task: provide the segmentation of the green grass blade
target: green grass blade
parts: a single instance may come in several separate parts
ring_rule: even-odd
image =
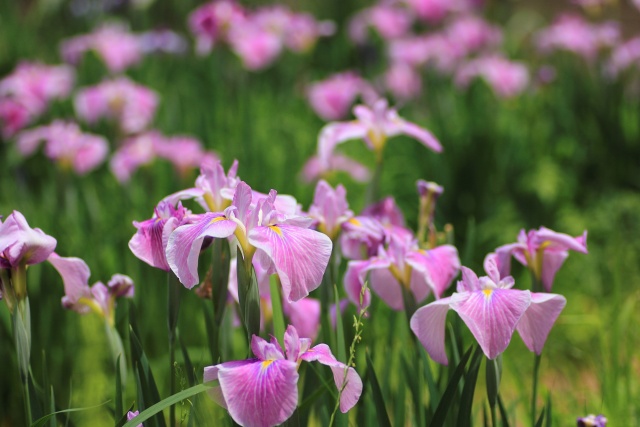
[[[343,322],[342,315],[339,309],[339,294],[336,286],[334,283],[334,301],[336,305],[336,328],[337,348],[338,360],[343,361],[347,360],[345,339],[344,335]]]
[[[214,381],[194,386],[173,395],[155,404],[143,411],[136,417],[132,420],[127,422],[123,427],[134,427],[148,420],[157,414],[161,413],[165,409],[173,405],[207,390],[217,385],[217,381]]]
[[[470,349],[465,353],[456,367],[444,392],[436,409],[434,416],[429,425],[431,427],[440,427],[444,426],[448,412],[455,398],[456,391],[461,378],[464,375],[465,367],[472,353],[472,348],[468,348]]]
[[[274,334],[280,345],[284,348],[284,341],[285,326],[280,289],[281,285],[277,275],[273,274],[270,278],[270,290],[272,306],[272,316],[273,320]]]
[[[378,425],[381,427],[391,427],[391,423],[386,409],[385,402],[372,362],[371,358],[368,352],[366,353],[367,369],[367,373],[372,391],[372,397],[376,408]]]
[[[40,418],[31,424],[31,427],[40,427],[44,426],[48,420],[58,414],[68,413],[75,412],[84,411],[97,408],[105,405],[109,403],[109,400],[101,404],[89,407],[79,408],[75,408],[58,411],[44,416]]]
[[[480,346],[477,346],[473,354],[465,379],[464,386],[460,401],[460,406],[456,426],[461,427],[471,427],[471,416],[473,400],[475,389],[482,359],[482,351]]]
[[[508,414],[505,407],[501,397],[498,393],[497,400],[498,406],[502,422],[503,427],[510,427]]]
[[[122,386],[121,375],[117,374],[115,376],[115,409],[114,418],[117,420],[123,416],[123,399]],[[120,373],[121,355],[118,355],[116,362],[116,373]]]

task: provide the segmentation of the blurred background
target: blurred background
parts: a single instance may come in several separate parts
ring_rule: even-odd
[[[417,228],[418,202],[415,183],[418,178],[436,182],[446,189],[435,210],[438,228],[451,223],[463,264],[480,272],[485,254],[516,240],[519,230],[543,226],[575,236],[588,229],[588,255],[572,253],[556,277],[554,290],[569,300],[546,345],[541,367],[542,397],[552,394],[555,425],[572,425],[578,415],[605,413],[613,426],[640,424],[640,334],[636,328],[640,310],[640,38],[640,6],[628,0],[444,2],[415,0],[383,2],[344,0],[278,2],[290,12],[309,12],[317,24],[284,31],[268,13],[263,31],[283,31],[274,42],[261,32],[251,39],[249,27],[233,31],[233,20],[219,17],[214,28],[189,17],[205,3],[185,0],[46,0],[0,2],[0,91],[0,215],[21,211],[30,224],[57,238],[57,254],[82,257],[91,269],[90,283],[108,280],[115,272],[129,275],[136,283],[135,303],[139,330],[162,396],[167,396],[166,276],[135,258],[126,245],[135,232],[132,222],[150,218],[159,199],[193,185],[201,158],[213,151],[226,168],[238,158],[239,176],[257,190],[293,194],[306,210],[312,200],[316,177],[303,175],[304,164],[316,153],[318,133],[328,121],[352,119],[350,108],[373,91],[389,99],[401,116],[431,130],[445,148],[440,155],[401,135],[386,144],[380,194],[394,197],[412,228]],[[63,284],[50,265],[35,265],[28,272],[33,334],[32,365],[35,379],[47,374],[60,408],[92,406],[112,398],[114,388],[103,323],[94,316],[62,310]],[[398,355],[409,332],[403,316],[378,303],[365,323],[362,348],[371,350],[392,419],[404,424],[397,402],[403,379],[401,371],[386,370],[389,347]],[[30,150],[19,143],[21,133],[57,120],[78,122],[79,130],[104,137],[110,154],[95,165],[77,171],[70,160],[43,149]],[[0,426],[23,425],[23,413],[8,309],[0,308],[0,326]],[[518,426],[525,425],[532,358],[520,339],[514,339],[504,357],[503,397]],[[27,106],[15,77],[26,61],[54,66],[66,63],[75,77],[41,106]],[[199,376],[202,366],[210,365],[202,303],[194,293],[185,293],[179,327]],[[358,91],[329,115],[311,101],[313,84],[347,71],[357,78]],[[123,93],[133,93],[139,84],[152,90],[156,98],[145,105],[142,93],[123,114],[125,94],[99,108],[80,97],[85,89],[126,76]],[[365,205],[365,184],[344,171],[324,171],[330,184],[344,183],[351,209],[358,213]],[[180,163],[181,149],[147,153],[139,139],[159,138],[169,146],[178,135],[196,141],[188,150],[197,161]],[[72,415],[74,425],[114,425],[108,410],[104,407]],[[363,143],[353,141],[338,150],[373,171],[375,158]],[[262,1],[241,1],[247,15],[273,5]],[[515,281],[529,287],[528,271],[514,264]],[[126,303],[118,309],[119,328],[126,337]],[[128,405],[135,400],[135,384],[128,382]],[[243,358],[240,345],[228,354]],[[351,323],[352,306],[345,316],[347,330]],[[290,41],[297,35],[308,36],[297,44]],[[362,408],[374,405],[367,394]],[[357,426],[368,418],[351,418]],[[112,110],[101,115],[90,108]],[[322,425],[322,414],[310,421]]]

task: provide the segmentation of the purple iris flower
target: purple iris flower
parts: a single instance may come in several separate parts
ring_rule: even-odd
[[[410,290],[417,302],[421,302],[433,293],[438,300],[458,273],[460,268],[460,263],[456,248],[450,245],[444,245],[428,250],[419,249],[418,245],[413,236],[391,235],[389,243],[387,247],[380,246],[377,255],[365,260],[350,261],[344,278],[344,283],[347,295],[354,304],[359,305],[360,295],[368,274],[371,288],[394,310],[400,310],[404,308],[402,289]],[[367,306],[371,300],[368,290],[364,298],[363,305]]]
[[[436,152],[442,151],[442,147],[439,141],[427,130],[400,117],[395,109],[389,108],[386,100],[380,99],[370,107],[359,105],[353,109],[356,120],[347,122],[335,122],[327,124],[321,131],[318,142],[318,154],[321,161],[327,163],[332,156],[334,150],[337,145],[351,139],[364,139],[368,147],[376,153],[377,159],[381,158],[384,147],[388,138],[398,135],[403,134],[414,138],[430,149]]]
[[[485,260],[485,269],[488,275],[478,278],[475,273],[466,267],[462,267],[462,281],[458,282],[457,291],[452,296],[438,300],[418,309],[411,319],[410,326],[432,359],[441,364],[448,364],[444,343],[446,314],[450,308],[456,311],[468,327],[489,359],[494,359],[506,349],[516,329],[529,349],[540,354],[551,328],[566,304],[566,299],[561,295],[541,293],[512,289],[514,281],[511,276],[501,277],[498,268],[496,254],[489,254]]]
[[[177,227],[188,223],[191,212],[183,207],[179,201],[176,208],[172,203],[165,201],[160,201],[154,211],[153,218],[140,222],[133,221],[133,225],[138,229],[136,233],[129,242],[129,247],[136,257],[152,266],[167,271],[171,271],[166,259],[165,251],[168,241],[170,235]]]
[[[4,222],[0,222],[0,268],[4,268],[9,269],[16,268],[20,265],[29,265],[41,263],[46,260],[56,247],[57,242],[55,238],[47,235],[39,228],[32,229],[28,224],[24,216],[19,211],[13,211]]]
[[[587,254],[586,240],[588,232],[584,231],[583,235],[574,238],[566,234],[558,233],[541,226],[540,229],[527,232],[523,229],[519,234],[517,243],[504,245],[496,249],[497,263],[501,276],[506,276],[510,274],[510,257],[512,256],[531,271],[537,280],[541,282],[545,291],[550,292],[556,274],[568,256],[568,251],[572,250]]]
[[[340,231],[341,224],[352,217],[353,213],[349,208],[348,202],[346,198],[346,190],[342,185],[338,185],[334,190],[325,180],[320,180],[316,186],[313,202],[309,209],[309,215],[317,221],[317,228],[333,240]]]
[[[90,269],[82,259],[73,257],[61,257],[54,253],[49,258],[49,262],[54,266],[63,279],[65,295],[62,299],[62,307],[84,314],[93,311],[104,318],[113,327],[115,320],[115,300],[121,297],[134,298],[134,285],[132,279],[126,275],[114,274],[106,286],[100,281],[89,287],[88,281],[90,274]]]
[[[284,213],[276,208],[276,193],[274,189],[268,195],[254,202],[255,193],[246,183],[240,182],[236,188],[232,204],[222,212],[216,212],[201,214],[197,223],[180,226],[170,235],[166,251],[168,264],[183,284],[189,289],[199,282],[197,268],[198,256],[205,237],[224,238],[235,236],[242,251],[247,264],[254,258],[269,274],[278,273],[283,287],[283,295],[290,301],[297,301],[306,296],[320,285],[325,270],[332,250],[332,242],[326,235],[310,229],[313,219],[290,213]]]
[[[577,427],[606,427],[608,419],[602,414],[596,416],[591,414],[585,417],[579,417],[577,420]]]
[[[207,392],[214,401],[228,410],[235,422],[245,427],[271,427],[282,423],[291,417],[298,404],[298,393],[297,384],[299,377],[297,370],[301,361],[317,361],[331,368],[336,386],[340,390],[344,386],[340,399],[340,410],[345,414],[357,403],[362,391],[362,382],[356,371],[335,358],[326,344],[320,344],[312,347],[310,338],[300,338],[295,328],[289,324],[284,336],[285,352],[274,337],[268,342],[254,334],[252,339],[251,348],[256,357],[248,360],[226,362],[204,368],[204,382],[217,380],[220,384]]]

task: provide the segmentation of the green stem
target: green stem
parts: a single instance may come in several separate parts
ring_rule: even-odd
[[[376,160],[376,167],[370,184],[366,191],[365,198],[365,205],[368,205],[378,201],[380,194],[380,186],[383,164],[383,160],[380,155]]]
[[[537,398],[538,380],[538,376],[541,358],[541,355],[535,354],[534,360],[533,383],[532,389],[531,412],[531,423],[532,427],[536,425],[537,407]]]
[[[18,300],[13,315],[13,329],[20,375],[23,386],[23,390],[25,402],[25,409],[28,426],[32,422],[30,401],[29,382],[30,362],[31,340],[30,313],[30,307],[28,297],[23,298],[25,299]]]
[[[168,272],[167,300],[168,318],[168,338],[170,358],[170,367],[169,371],[170,381],[170,395],[174,395],[176,391],[175,366],[175,349],[176,331],[178,320],[180,304],[180,297],[181,285],[176,276],[172,272]],[[175,408],[172,404],[170,408],[170,426],[175,426]]]
[[[270,291],[272,306],[272,311],[274,334],[283,349],[284,347],[284,339],[285,327],[282,304],[282,298],[280,292],[280,288],[281,286],[280,281],[277,275],[273,275],[270,280]]]

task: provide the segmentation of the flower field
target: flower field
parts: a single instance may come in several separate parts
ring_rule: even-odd
[[[281,1],[29,0],[0,3],[0,359],[0,426],[276,426],[592,426],[640,424],[640,278],[640,3],[634,0],[575,0],[550,4],[480,0]]]

